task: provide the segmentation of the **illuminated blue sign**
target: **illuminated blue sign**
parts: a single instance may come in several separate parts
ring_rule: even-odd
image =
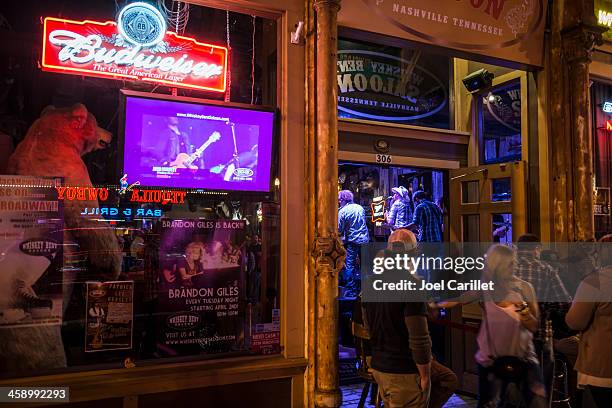
[[[103,216],[106,218],[111,218],[119,216],[132,217],[155,218],[159,218],[163,216],[163,211],[160,209],[155,209],[139,208],[133,209],[128,207],[124,208],[110,207],[102,207],[98,208],[84,208],[80,215],[98,215]]]
[[[603,112],[608,113],[612,113],[612,102],[610,101],[606,101],[605,103],[604,101],[602,108]]]

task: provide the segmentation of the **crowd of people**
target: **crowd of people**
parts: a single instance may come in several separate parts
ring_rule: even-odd
[[[429,200],[429,196],[425,191],[419,190],[410,195],[410,191],[401,186],[392,189],[393,195],[393,200],[385,218],[388,226],[393,231],[403,229],[409,229],[415,233],[419,242],[443,242],[443,212],[441,207]],[[361,246],[370,242],[370,236],[367,224],[365,209],[354,201],[353,193],[347,189],[338,192],[338,231],[346,252],[345,265],[341,272],[340,285],[344,290],[344,297],[354,297],[359,292],[360,284],[359,257]]]
[[[458,386],[457,376],[433,357],[431,328],[440,310],[477,302],[482,312],[482,318],[477,338],[477,351],[474,357],[478,368],[478,407],[550,407],[553,401],[553,394],[561,395],[569,406],[586,408],[611,406],[612,395],[612,251],[604,245],[612,241],[612,235],[603,236],[598,246],[592,244],[584,249],[573,262],[580,267],[563,270],[554,251],[543,249],[538,237],[532,234],[525,234],[513,245],[493,244],[486,252],[482,281],[495,282],[495,292],[468,291],[453,299],[425,302],[361,302],[363,323],[368,330],[372,355],[370,367],[386,407],[442,407]],[[419,242],[442,242],[443,212],[421,191],[415,192],[409,202],[405,189],[393,189],[394,200],[386,220],[394,229],[389,237],[386,252],[390,257],[396,252],[417,254]],[[354,203],[350,191],[340,191],[339,196],[340,209],[338,229],[347,249],[347,265],[344,269],[340,284],[353,283],[352,290],[359,291],[355,282],[359,277],[358,259],[360,247],[369,241],[363,208]],[[569,382],[567,391],[555,389],[555,367],[567,366]],[[408,277],[417,281],[423,278],[415,274]]]

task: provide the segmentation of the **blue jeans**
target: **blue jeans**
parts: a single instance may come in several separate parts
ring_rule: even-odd
[[[343,285],[350,294],[355,295],[359,293],[361,284],[360,279],[360,270],[359,259],[361,247],[362,245],[350,242],[344,244],[346,252],[345,264],[341,272],[341,285]]]

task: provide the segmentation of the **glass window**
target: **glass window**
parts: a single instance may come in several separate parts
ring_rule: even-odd
[[[12,176],[0,175],[0,359],[0,377],[29,376],[73,370],[113,368],[150,363],[273,353],[280,353],[280,203],[277,185],[264,192],[237,191],[256,173],[264,151],[278,150],[259,136],[265,129],[252,121],[254,111],[222,121],[212,115],[178,121],[179,114],[173,110],[157,122],[141,120],[140,132],[167,144],[164,152],[175,158],[157,163],[170,179],[176,171],[186,176],[202,171],[210,178],[240,183],[224,190],[146,184],[134,172],[122,177],[124,113],[120,95],[126,81],[59,74],[30,69],[2,71],[10,108],[0,126],[0,132],[11,136],[17,149],[11,161],[12,171],[37,175],[41,170],[28,164],[44,160],[48,177]],[[276,97],[276,21],[230,12],[230,26],[232,87],[230,102],[275,106]],[[61,9],[50,11],[46,3],[23,9],[0,6],[0,14],[27,36],[39,35],[39,16],[60,16],[74,20],[113,20],[117,11],[113,2],[93,7],[77,0],[68,0]],[[226,45],[226,11],[192,5],[184,36],[215,44]],[[26,158],[19,146],[31,146],[31,136],[47,132],[56,143]],[[178,96],[224,100],[225,94],[177,88]],[[24,52],[10,58],[12,66],[36,67],[36,57]],[[73,155],[56,137],[68,133],[83,150]],[[168,87],[142,82],[130,85],[144,91],[171,94]],[[77,132],[71,122],[60,122],[71,115],[89,122]],[[277,158],[271,153],[271,180],[278,176]],[[225,126],[216,140],[206,127]],[[41,117],[41,107],[55,105]],[[205,149],[200,146],[205,139],[213,140]],[[36,121],[36,132],[26,129]],[[147,146],[138,145],[143,156]],[[65,124],[65,133],[56,131]]]
[[[461,183],[462,191],[462,204],[466,204],[477,203],[479,202],[479,183],[478,179],[473,181],[466,181]]]
[[[610,190],[612,187],[612,86],[608,84],[595,81],[590,88],[593,123],[592,127],[593,131],[594,153],[594,171],[596,192],[594,205],[595,221],[595,234],[598,239],[612,231],[612,217],[610,213]]]
[[[520,81],[514,81],[494,88],[482,98],[481,123],[482,142],[481,146],[483,164],[488,164],[521,160],[521,98]]]
[[[506,243],[512,243],[512,213],[501,213],[499,214],[492,214],[492,220],[493,242]]]
[[[510,201],[512,197],[511,190],[511,178],[501,178],[497,179],[491,179],[492,187],[492,196],[491,201],[495,202]]]
[[[480,242],[480,219],[479,214],[469,214],[467,215],[463,215],[463,242]]]
[[[338,117],[388,122],[447,129],[451,129],[451,108],[449,102],[450,58],[411,48],[400,48],[345,39],[339,39],[338,46],[337,78],[338,82]]]

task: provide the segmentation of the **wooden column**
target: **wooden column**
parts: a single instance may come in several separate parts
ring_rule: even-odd
[[[316,58],[314,81],[315,106],[315,183],[315,234],[312,253],[315,267],[315,300],[313,304],[314,319],[314,404],[318,407],[339,407],[341,403],[341,394],[339,388],[338,359],[338,323],[339,317],[337,296],[338,292],[338,274],[343,264],[345,253],[337,232],[337,219],[338,203],[337,198],[338,170],[337,89],[336,69],[337,57],[337,14],[340,8],[340,0],[315,0],[313,5],[316,21],[316,38],[313,52]]]
[[[588,241],[594,238],[593,197],[593,139],[591,128],[589,85],[589,68],[591,52],[596,44],[601,43],[602,28],[596,26],[593,10],[593,2],[588,0],[566,0],[553,3],[550,48],[550,69],[551,141],[552,152],[554,237],[555,241]]]

